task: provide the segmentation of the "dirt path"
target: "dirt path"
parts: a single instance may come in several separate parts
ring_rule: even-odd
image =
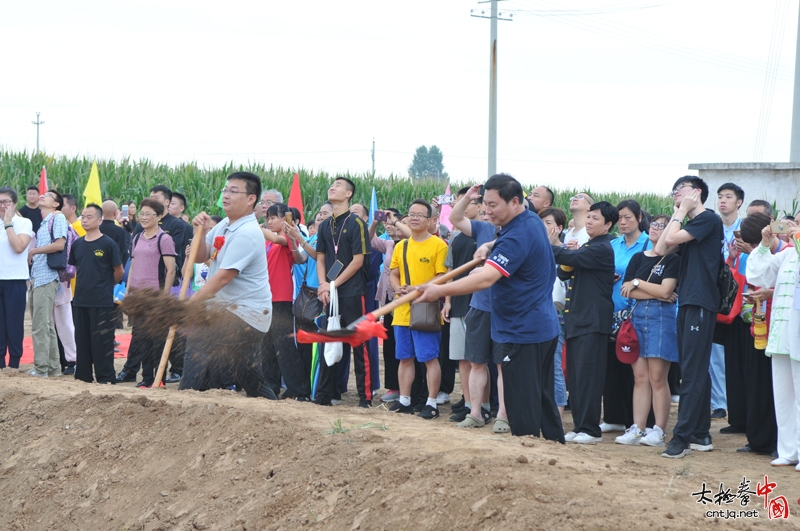
[[[173,389],[137,390],[131,384],[112,386],[87,385],[68,378],[41,380],[8,371],[0,372],[0,487],[6,501],[0,514],[0,530],[183,530],[204,529],[291,530],[304,528],[344,530],[493,529],[616,529],[630,525],[640,529],[707,529],[716,522],[704,516],[706,509],[691,496],[704,483],[716,494],[720,481],[735,493],[743,475],[752,481],[751,489],[768,474],[777,494],[786,495],[793,513],[783,527],[800,525],[797,501],[800,490],[800,474],[792,468],[771,468],[767,457],[734,453],[744,437],[718,435],[719,422],[711,428],[717,450],[677,460],[661,459],[659,449],[615,445],[610,434],[597,446],[560,445],[536,439],[492,435],[489,429],[461,431],[448,421],[449,407],[444,405],[442,418],[432,421],[391,413],[382,408],[358,409],[350,392],[343,406],[326,408],[304,403],[250,399],[229,391],[179,392]],[[745,509],[759,509],[759,519],[717,522],[721,530],[780,525],[769,521],[761,498],[752,498]],[[721,509],[740,509],[739,500]],[[340,423],[345,433],[330,433]]]

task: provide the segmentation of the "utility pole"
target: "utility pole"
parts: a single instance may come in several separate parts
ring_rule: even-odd
[[[489,93],[490,97],[489,108],[489,128],[488,151],[488,176],[496,175],[497,169],[497,58],[497,20],[503,20],[508,21],[512,20],[513,14],[506,18],[502,18],[502,13],[498,13],[498,0],[485,0],[478,3],[491,3],[490,16],[486,17],[483,10],[477,15],[471,9],[471,16],[478,18],[489,18],[491,26],[490,37],[490,88]]]
[[[375,140],[373,137],[372,148],[372,175],[374,178],[375,174]]]
[[[798,14],[798,31],[796,49],[796,54],[794,78],[794,91],[793,102],[792,125],[790,152],[790,162],[800,162],[800,11]]]
[[[36,112],[37,117],[36,121],[32,122],[36,127],[36,154],[40,153],[39,152],[39,126],[45,123],[44,121],[40,121],[39,116],[40,118],[40,112]]]

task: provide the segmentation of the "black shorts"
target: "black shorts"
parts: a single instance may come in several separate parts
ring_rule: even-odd
[[[464,359],[472,363],[481,364],[488,364],[493,362],[492,354],[493,348],[491,336],[491,313],[480,310],[471,307],[464,319],[464,323],[466,327],[465,340]]]

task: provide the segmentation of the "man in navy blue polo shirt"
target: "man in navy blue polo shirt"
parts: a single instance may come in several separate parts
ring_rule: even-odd
[[[552,287],[555,280],[555,263],[544,224],[538,217],[524,208],[522,188],[518,181],[506,174],[496,174],[485,183],[484,205],[491,222],[502,227],[497,241],[481,246],[476,254],[486,256],[486,266],[468,277],[445,285],[423,285],[416,288],[423,292],[417,302],[437,300],[446,295],[462,295],[492,286],[491,332],[495,359],[501,359],[504,379],[504,397],[512,435],[535,435],[564,443],[564,433],[554,396],[553,358],[558,336],[558,320],[552,301]]]

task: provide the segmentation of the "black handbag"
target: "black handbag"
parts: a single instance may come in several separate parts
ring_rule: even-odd
[[[440,309],[439,301],[413,304],[413,300],[410,304],[410,323],[409,327],[411,330],[431,332],[438,332],[441,330]],[[407,256],[408,240],[404,240],[403,257],[404,271],[407,284],[411,286],[411,281],[407,261]]]
[[[321,302],[318,297],[318,292],[316,288],[309,287],[304,281],[293,305],[293,314],[295,318],[308,324],[314,324],[316,319],[323,313],[323,307]]]
[[[68,247],[65,242],[64,250],[47,254],[46,258],[48,267],[53,270],[58,271],[66,270],[68,263]],[[51,243],[55,242],[53,230],[53,226],[56,214],[53,214],[53,218],[49,222],[49,233],[51,237]]]
[[[299,324],[311,329],[316,329],[317,319],[324,314],[324,309],[322,304],[318,297],[318,289],[309,287],[306,282],[310,268],[306,267],[306,269],[301,288],[293,304],[293,314]],[[324,331],[325,327],[320,328]]]

